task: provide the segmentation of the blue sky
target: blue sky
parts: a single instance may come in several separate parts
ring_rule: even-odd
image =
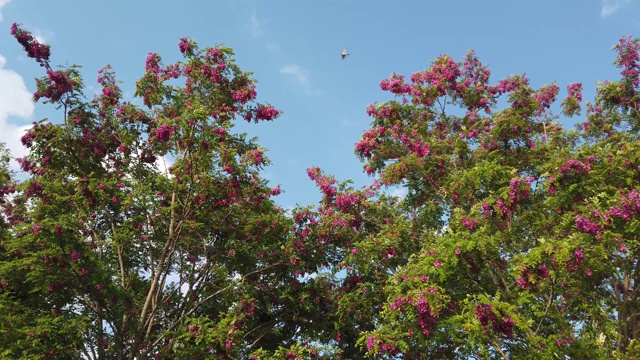
[[[597,80],[618,79],[618,70],[611,65],[616,55],[610,49],[622,35],[640,34],[640,0],[547,0],[525,1],[501,0],[416,1],[348,0],[299,1],[289,0],[182,1],[114,0],[107,2],[67,0],[0,0],[0,141],[7,142],[15,155],[24,154],[18,142],[19,135],[31,122],[46,117],[55,122],[60,116],[51,106],[30,103],[30,94],[35,90],[32,78],[41,75],[38,65],[24,57],[21,47],[8,35],[11,24],[16,21],[52,46],[52,64],[83,64],[86,84],[94,85],[98,69],[107,64],[112,65],[126,92],[133,93],[135,81],[143,72],[145,56],[150,51],[159,52],[167,64],[180,58],[177,44],[180,37],[190,36],[203,46],[223,43],[235,50],[237,62],[243,70],[253,72],[258,81],[258,99],[274,105],[286,113],[275,122],[256,125],[239,124],[238,129],[259,137],[273,163],[264,173],[273,184],[280,183],[285,193],[277,200],[284,206],[315,203],[321,196],[306,175],[305,168],[316,165],[340,179],[353,179],[358,187],[369,182],[353,152],[354,144],[371,121],[364,112],[368,104],[388,100],[388,95],[379,89],[379,82],[393,72],[407,75],[426,68],[439,55],[447,53],[459,61],[471,48],[491,68],[494,80],[515,73],[526,73],[535,87],[556,81],[563,91],[570,82],[583,82],[585,100],[592,99]],[[339,59],[343,46],[352,54],[344,62]]]

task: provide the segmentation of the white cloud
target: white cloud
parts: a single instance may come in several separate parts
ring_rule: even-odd
[[[294,78],[296,82],[303,86],[309,86],[309,72],[298,65],[288,65],[281,68],[280,71],[283,74],[288,75]]]
[[[2,7],[7,4],[10,0],[0,0],[0,11]],[[1,12],[0,15],[0,22],[3,22],[3,18]]]
[[[32,34],[39,43],[43,44],[47,44],[48,40],[52,39],[55,35],[50,31],[45,31],[38,28],[34,28],[33,30],[30,30]]]
[[[32,98],[32,93],[28,90],[22,77],[13,70],[5,69],[6,59],[0,55],[0,142],[4,142],[11,153],[12,157],[20,157],[26,155],[27,149],[21,144],[20,139],[24,133],[32,125],[18,125],[9,121],[9,117],[13,116],[27,120],[32,116],[35,108]]]
[[[266,46],[267,50],[274,53],[280,53],[281,51],[280,47],[278,43],[267,43]]]
[[[313,95],[320,95],[321,91],[313,89],[311,85],[309,73],[307,70],[298,65],[294,64],[285,66],[280,69],[280,73],[291,77],[300,85],[305,89],[308,94]]]
[[[156,159],[155,166],[158,170],[166,176],[170,178],[174,176],[169,173],[169,168],[173,165],[175,161],[167,156],[163,156]]]
[[[346,118],[342,118],[341,121],[341,123],[343,126],[352,127],[356,126],[357,124],[356,122],[350,119]]]
[[[260,37],[264,34],[263,27],[262,23],[258,20],[256,14],[254,13],[251,17],[251,31],[252,35],[256,38]]]
[[[602,0],[601,17],[606,17],[610,16],[619,10],[624,6],[627,5],[633,1],[631,0]]]

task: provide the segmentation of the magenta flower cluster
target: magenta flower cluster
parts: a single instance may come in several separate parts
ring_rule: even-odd
[[[624,78],[629,80],[632,85],[636,87],[640,85],[640,76],[639,72],[640,68],[640,42],[636,39],[622,37],[615,49],[618,51],[618,58],[616,61],[616,66],[622,69],[621,74]]]
[[[188,52],[191,48],[191,44],[189,40],[185,37],[184,37],[180,39],[179,45],[179,49],[181,53],[183,53]]]
[[[155,129],[154,134],[155,139],[159,142],[163,143],[169,140],[169,139],[173,134],[175,132],[175,128],[166,124],[162,124],[161,126]]]
[[[578,215],[575,220],[575,224],[578,231],[589,234],[593,235],[597,235],[598,233],[602,231],[602,226],[591,220],[583,215]]]
[[[28,57],[33,58],[42,66],[48,66],[48,63],[50,55],[50,46],[45,44],[40,44],[38,40],[32,36],[30,32],[23,30],[15,23],[13,23],[10,32],[23,47],[26,52]]]
[[[271,106],[262,106],[257,109],[256,114],[256,119],[259,120],[265,120],[269,121],[275,119],[280,113],[278,110]]]
[[[374,336],[368,337],[366,342],[367,350],[370,351],[378,345],[378,354],[389,353],[387,354],[393,355],[397,354],[398,350],[395,346],[391,344],[386,342],[380,341],[378,337]]]
[[[493,331],[497,333],[501,333],[508,338],[513,338],[513,328],[515,324],[514,319],[504,316],[500,311],[500,317],[494,312],[491,305],[486,304],[484,305],[480,305],[475,307],[476,316],[480,322],[485,332],[489,332],[489,325]]]
[[[533,95],[533,97],[538,107],[537,110],[536,115],[540,116],[546,110],[550,108],[551,104],[555,102],[557,95],[559,91],[559,87],[554,84],[552,85],[548,85],[543,87]]]
[[[312,167],[307,169],[307,173],[309,177],[312,181],[315,181],[317,186],[321,189],[326,198],[333,198],[336,194],[337,191],[333,185],[336,183],[335,179],[323,175],[319,167]]]
[[[52,101],[59,101],[64,94],[72,91],[74,86],[76,85],[74,81],[70,80],[67,72],[59,70],[60,71],[54,71],[49,69],[47,72],[49,84],[45,87],[43,91],[39,91],[39,90],[34,93],[34,98],[36,101],[43,97],[51,100]]]
[[[562,174],[566,174],[570,171],[572,171],[577,175],[587,173],[591,171],[591,167],[587,164],[578,160],[573,159],[569,159],[566,163],[561,166],[560,171]]]

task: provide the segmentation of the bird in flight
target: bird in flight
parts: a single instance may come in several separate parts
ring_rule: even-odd
[[[341,57],[342,55],[342,60],[346,60],[345,59],[349,54],[346,49],[347,48],[343,48],[342,50]]]

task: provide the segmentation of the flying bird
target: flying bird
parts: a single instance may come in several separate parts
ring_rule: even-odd
[[[342,60],[346,60],[345,59],[349,54],[346,49],[347,48],[343,48],[342,50],[341,57],[342,55]]]

